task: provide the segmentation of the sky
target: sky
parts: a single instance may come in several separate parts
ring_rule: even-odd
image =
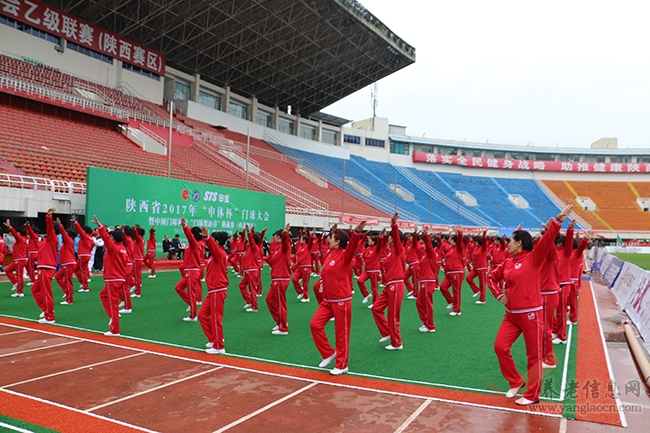
[[[390,123],[407,127],[407,134],[412,136],[505,144],[568,148],[582,148],[603,137],[617,137],[619,148],[650,148],[650,27],[647,23],[650,4],[644,1],[554,0],[541,2],[493,0],[484,1],[466,0],[360,0],[361,4],[416,50],[416,62],[378,82],[378,99],[377,116],[389,118]],[[372,117],[370,85],[321,111],[352,120],[360,120]]]

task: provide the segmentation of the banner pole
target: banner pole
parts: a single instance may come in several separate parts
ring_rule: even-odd
[[[250,143],[250,127],[247,127],[247,137],[246,158],[245,179],[245,189],[248,190],[249,176],[249,165]]]
[[[172,141],[172,137],[173,105],[173,100],[170,100],[169,107],[170,114],[169,119],[169,134],[167,154],[168,158],[167,173],[167,177],[170,178],[171,176],[171,163]]]

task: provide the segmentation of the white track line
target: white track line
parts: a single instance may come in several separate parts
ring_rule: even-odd
[[[168,383],[155,387],[115,400],[88,409],[86,410],[90,412],[95,411],[101,408],[121,402],[152,392],[186,381],[205,375],[224,368],[225,367],[217,367],[212,369]]]
[[[567,337],[567,343],[565,351],[565,357],[563,365],[561,388],[560,392],[559,401],[564,401],[565,396],[566,386],[568,371],[568,364],[570,356],[570,351],[572,336],[573,325],[568,325],[569,329]]]
[[[610,359],[607,348],[601,324],[601,321],[597,305],[598,306],[593,285],[590,279],[589,283],[594,304],[594,308],[596,315],[599,332],[606,361],[609,375],[613,384],[616,384],[611,365]],[[621,422],[623,427],[627,427],[627,423],[626,418],[624,412],[621,408],[622,407],[620,398],[615,389],[615,399]]]
[[[566,418],[562,418],[560,421],[559,428],[559,432],[557,433],[566,433],[567,427],[567,420]]]
[[[51,348],[59,347],[67,345],[75,344],[80,342],[73,339],[73,341],[52,345],[39,347],[37,348],[31,349],[15,352],[5,354],[1,354],[0,357],[5,357],[26,353],[37,351],[44,350]],[[67,338],[71,338],[73,337],[69,337]]]
[[[5,389],[1,389],[0,394],[5,393],[43,403],[74,412],[116,424],[149,433],[157,433],[159,432],[142,427],[106,417],[65,405],[55,402],[28,395]]]
[[[420,407],[408,418],[402,423],[394,433],[401,433],[411,424],[432,401],[432,400],[429,399],[424,401]]]
[[[27,332],[27,330],[20,330],[18,331],[14,331],[5,333],[1,333],[0,336],[1,337],[8,335],[11,335],[21,333]]]
[[[4,423],[5,422],[0,422],[0,427],[6,428],[10,430],[16,431],[20,433],[35,433],[31,430],[24,429],[19,427]]]
[[[324,385],[343,388],[403,397],[414,398],[424,400],[429,399],[433,401],[450,404],[496,410],[557,418],[562,418],[562,415],[556,414],[546,413],[542,411],[531,411],[524,409],[503,407],[484,404],[465,402],[456,400],[390,391],[382,390],[369,387],[363,387],[316,380],[248,368],[217,363],[147,350],[139,349],[135,349],[125,346],[77,337],[72,337],[64,334],[60,334],[53,332],[46,332],[52,335],[70,338],[76,338],[82,341],[113,347],[125,349],[138,350],[150,354],[157,355],[174,359],[224,367],[235,370],[305,382],[313,382]],[[3,324],[7,326],[11,326],[22,329],[23,327],[17,325]],[[40,330],[35,330],[35,332],[45,332]],[[189,348],[196,351],[196,348]]]
[[[319,383],[313,382],[308,385],[296,391],[261,408],[221,428],[215,431],[214,433],[221,433],[248,420],[249,419],[283,402],[305,391],[317,385]]]
[[[56,376],[90,368],[97,366],[114,362],[138,356],[144,355],[144,353],[136,353],[126,356],[122,357],[104,361],[86,365],[80,367],[58,372],[34,378],[17,382],[0,387],[0,389],[5,388],[9,388],[23,384],[44,379]]]

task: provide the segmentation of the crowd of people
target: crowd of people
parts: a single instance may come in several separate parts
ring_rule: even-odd
[[[365,230],[365,221],[347,230],[334,226],[327,232],[300,230],[296,241],[292,238],[289,224],[273,233],[269,243],[265,242],[266,228],[260,232],[249,226],[231,236],[222,230],[210,234],[206,227],[190,227],[184,218],[180,223],[188,243],[184,249],[172,253],[170,240],[165,236],[170,258],[181,258],[180,279],[174,288],[187,307],[185,322],[199,322],[207,339],[206,353],[224,355],[223,315],[230,274],[242,280],[238,284],[246,313],[259,313],[258,300],[266,290],[266,304],[274,325],[270,332],[276,336],[288,336],[287,288],[291,285],[302,303],[315,301],[319,304],[309,325],[313,340],[322,360],[318,366],[325,368],[335,363],[329,374],[338,375],[348,372],[353,295],[356,287],[373,315],[381,342],[389,342],[384,349],[394,351],[405,348],[399,328],[403,299],[413,300],[422,324],[418,330],[428,334],[436,331],[433,310],[435,291],[440,291],[453,318],[461,316],[462,282],[466,280],[478,305],[485,305],[487,289],[505,306],[505,316],[496,337],[494,347],[504,377],[511,385],[506,397],[514,398],[525,383],[509,351],[514,343],[523,333],[528,360],[528,388],[516,404],[526,405],[538,402],[543,368],[556,368],[553,345],[566,344],[566,323],[577,323],[579,281],[583,264],[582,253],[589,243],[588,236],[578,243],[574,238],[574,222],[569,223],[566,234],[559,234],[562,223],[572,210],[569,205],[547,223],[541,235],[534,239],[527,231],[517,230],[510,237],[488,236],[486,231],[474,237],[464,234],[462,226],[448,236],[423,230],[404,234],[398,227],[398,214],[393,215],[389,228],[373,236]],[[97,248],[92,229],[72,219],[74,227],[66,230],[50,209],[46,216],[46,235],[42,240],[35,228],[29,224],[16,228],[5,222],[16,241],[13,247],[14,261],[6,270],[16,296],[24,296],[23,268],[28,268],[33,296],[41,312],[40,323],[55,323],[52,279],[56,280],[66,296],[61,305],[74,304],[73,273],[81,284],[79,291],[88,291],[89,265],[92,248]],[[141,297],[142,268],[151,268],[150,278],[155,278],[156,230],[151,226],[145,246],[145,230],[138,225],[107,228],[95,217],[93,221],[104,252],[104,287],[99,295],[109,321],[107,336],[120,336],[120,315],[132,313],[131,298]],[[328,321],[334,321],[335,348],[329,343],[325,330]],[[270,266],[270,284],[262,288],[261,271],[266,263]],[[309,277],[318,277],[316,283],[310,288]],[[62,236],[62,246],[58,252],[58,236]],[[79,237],[76,255],[73,239]],[[204,300],[203,280],[208,289]],[[445,278],[438,281],[441,269]]]

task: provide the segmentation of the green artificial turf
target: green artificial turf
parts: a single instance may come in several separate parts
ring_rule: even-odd
[[[23,432],[27,431],[37,433],[55,433],[56,431],[32,424],[16,419],[0,415],[0,433],[3,432],[16,433],[17,430]]]
[[[611,255],[613,255],[624,261],[634,264],[645,270],[650,270],[650,254],[645,254],[623,253],[616,253]]]
[[[434,293],[435,333],[422,333],[417,329],[421,326],[414,300],[404,299],[401,316],[401,330],[404,347],[403,351],[388,351],[383,348],[389,343],[379,343],[380,334],[358,288],[353,296],[349,373],[455,389],[505,392],[509,385],[502,376],[493,349],[494,340],[504,315],[504,307],[488,292],[486,305],[477,305],[467,284],[463,287],[462,316],[456,317],[449,316],[445,300],[439,292]],[[312,341],[309,323],[317,306],[313,294],[311,303],[300,303],[291,284],[287,292],[289,336],[277,336],[270,334],[274,324],[263,298],[259,298],[259,313],[247,313],[238,286],[240,279],[229,273],[230,283],[223,320],[225,344],[228,355],[262,360],[316,369],[321,358]],[[178,271],[158,272],[156,280],[143,275],[142,298],[133,299],[133,314],[122,314],[121,332],[124,337],[135,337],[156,342],[204,350],[206,341],[199,324],[182,322],[182,318],[187,316],[186,307],[173,289],[181,275]],[[68,306],[57,305],[63,293],[54,281],[56,325],[51,326],[53,331],[63,325],[99,332],[108,331],[108,320],[102,308],[98,294],[103,285],[102,276],[93,276],[89,293],[75,293],[75,304]],[[27,286],[25,298],[11,298],[10,283],[1,283],[0,288],[0,315],[37,320],[40,313]],[[558,369],[545,371],[545,379],[552,376],[554,393],[549,391],[548,396],[555,399],[560,390],[566,345],[555,346]],[[520,372],[525,376],[526,364],[525,347],[522,336],[513,347],[512,352]],[[567,380],[575,380],[575,350],[577,346],[577,327],[574,326]],[[262,273],[264,296],[269,286],[269,270],[266,266]],[[333,345],[333,323],[325,327]],[[316,279],[311,277],[310,291]]]

